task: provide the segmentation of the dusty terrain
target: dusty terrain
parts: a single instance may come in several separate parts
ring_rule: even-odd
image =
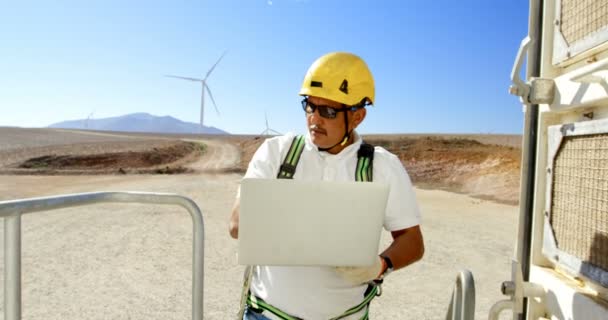
[[[107,133],[89,132],[84,134],[66,130],[59,130],[55,131],[47,129],[31,130],[21,130],[21,135],[17,133],[19,129],[9,128],[0,128],[0,174],[115,174],[138,173],[180,173],[192,171],[187,165],[197,160],[204,152],[205,145],[197,142],[185,141],[171,137],[141,137]]]
[[[243,173],[254,152],[263,141],[265,137],[253,136],[193,136],[92,132],[84,132],[62,130],[54,131],[47,129],[22,131],[21,136],[17,135],[18,129],[0,127],[0,174],[100,174],[201,172],[201,170]],[[520,169],[520,149],[521,137],[515,135],[369,135],[363,138],[373,145],[381,146],[399,156],[414,183],[421,188],[446,190],[511,204],[517,204]],[[205,146],[199,143],[201,138],[215,146],[208,150],[213,153],[206,162],[206,168],[195,162],[205,151]],[[222,166],[223,157],[240,157],[240,162],[233,166]],[[240,150],[233,150],[235,145]]]
[[[23,219],[23,319],[186,319],[190,317],[191,245],[191,220],[183,209],[163,206],[105,204],[25,215]],[[502,298],[499,292],[500,283],[510,277],[510,261],[517,221],[517,207],[498,202],[513,202],[519,170],[517,141],[520,137],[440,136],[370,136],[365,139],[398,153],[416,183],[426,188],[416,190],[422,211],[426,253],[422,261],[401,272],[394,273],[385,286],[385,293],[372,306],[372,319],[444,319],[456,273],[463,268],[469,268],[475,276],[477,297],[476,318],[485,319],[492,303]],[[109,174],[90,175],[69,166],[61,168],[72,172],[48,175],[58,168],[21,168],[36,174],[7,175],[8,171],[0,173],[0,200],[83,192],[129,190],[177,193],[191,198],[202,208],[205,224],[205,319],[234,319],[242,272],[235,259],[237,242],[228,237],[227,221],[242,170],[261,139],[249,136],[223,137],[173,136],[64,132],[12,129],[0,128],[0,170],[10,170],[32,158],[48,155],[78,157],[135,151],[157,155],[160,145],[173,146],[181,145],[180,139],[205,144],[204,152],[199,151],[185,162],[177,165],[189,169],[180,174],[135,174],[142,163],[125,166],[126,176],[110,166]],[[438,188],[474,194],[477,198],[462,194],[429,189]],[[175,166],[180,160],[163,162],[162,166]],[[95,145],[96,151],[87,151],[84,145]],[[132,147],[117,147],[127,140]],[[387,243],[389,235],[385,234],[382,242]]]
[[[399,156],[411,179],[417,187],[428,189],[439,189],[467,194],[475,197],[493,200],[510,204],[517,204],[518,196],[521,150],[519,146],[521,142],[521,136],[515,135],[369,135],[362,138],[372,145],[381,146]],[[252,155],[264,139],[256,137],[243,138],[238,142],[243,150],[243,156],[241,160],[241,168],[245,169]]]

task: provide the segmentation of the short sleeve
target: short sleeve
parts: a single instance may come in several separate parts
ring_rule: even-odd
[[[290,144],[294,136],[291,132],[285,135],[266,139],[255,152],[249,164],[246,172],[243,178],[249,178],[272,179],[276,178],[280,164],[280,162]],[[238,199],[240,196],[240,185],[236,195]]]
[[[256,151],[253,156],[249,164],[246,172],[243,178],[264,178],[268,179],[273,178],[276,174],[277,169],[274,163],[276,161],[271,161],[274,153],[271,147],[272,142],[268,140],[265,140]]]
[[[379,156],[374,159],[374,177],[379,177],[376,181],[381,182],[388,183],[390,188],[385,217],[384,224],[385,230],[392,231],[400,230],[415,226],[420,224],[421,217],[416,197],[410,178],[398,157],[381,148],[377,148],[375,153]]]

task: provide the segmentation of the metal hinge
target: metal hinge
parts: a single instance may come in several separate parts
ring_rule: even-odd
[[[528,82],[524,82],[520,77],[521,68],[529,50],[529,47],[532,42],[529,36],[526,36],[521,43],[511,73],[511,80],[512,84],[509,88],[509,93],[520,97],[523,104],[529,105],[532,104],[552,104],[555,96],[555,83],[553,79],[539,78],[531,78]]]

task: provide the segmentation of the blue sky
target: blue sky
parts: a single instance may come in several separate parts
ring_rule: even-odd
[[[317,57],[330,51],[351,51],[366,60],[376,80],[376,103],[359,129],[362,133],[521,133],[523,115],[517,98],[507,94],[510,72],[520,41],[527,33],[528,2],[521,0],[404,1],[288,0],[224,0],[220,1],[27,1],[0,4],[0,126],[43,127],[55,122],[85,118],[92,112],[95,119],[139,112],[172,116],[185,121],[198,122],[201,88],[196,83],[163,77],[167,74],[201,78],[224,51],[228,51],[207,82],[222,113],[218,118],[208,98],[206,102],[205,124],[234,133],[260,133],[265,129],[264,116],[266,111],[271,128],[283,132],[304,132],[305,120],[297,93],[306,70]]]

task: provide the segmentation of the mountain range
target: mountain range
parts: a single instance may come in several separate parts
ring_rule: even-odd
[[[79,129],[112,131],[162,133],[205,134],[229,134],[229,133],[214,127],[201,126],[197,123],[187,122],[180,120],[170,116],[157,116],[146,113],[134,113],[116,117],[93,119],[83,119],[64,121],[52,124],[47,127],[52,128]]]

